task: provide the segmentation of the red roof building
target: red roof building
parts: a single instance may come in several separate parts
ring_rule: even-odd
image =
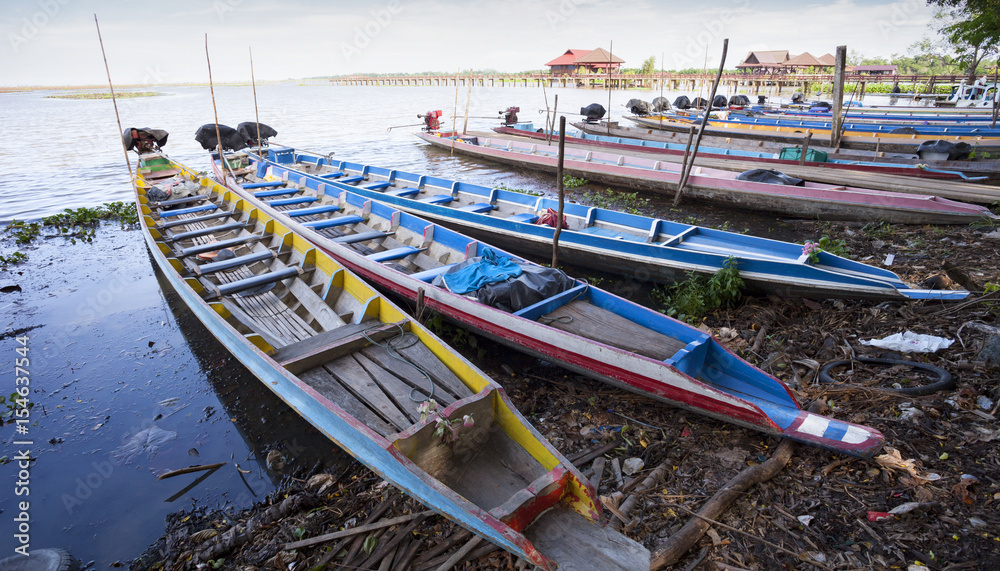
[[[600,47],[594,50],[570,49],[560,56],[545,64],[550,67],[550,74],[572,74],[579,71],[598,72],[606,72],[609,68],[618,70],[625,61]]]

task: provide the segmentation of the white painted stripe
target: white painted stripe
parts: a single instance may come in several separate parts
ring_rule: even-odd
[[[798,432],[807,434],[818,437],[823,437],[826,430],[830,423],[829,419],[820,415],[813,414],[809,414],[798,428]]]

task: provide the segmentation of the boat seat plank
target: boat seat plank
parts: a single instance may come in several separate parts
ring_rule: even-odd
[[[305,319],[311,323],[315,322],[318,326],[314,325],[315,329],[329,330],[344,326],[345,322],[337,314],[304,280],[294,280],[289,285],[289,291],[307,312]]]
[[[335,179],[340,177],[345,176],[346,172],[338,171],[337,172],[333,172],[321,174],[317,175],[321,178],[328,179]]]
[[[442,205],[447,204],[454,200],[453,196],[449,194],[441,194],[421,199],[418,200],[421,202],[431,204]]]
[[[164,212],[160,212],[160,219],[164,218],[175,217],[198,212],[204,212],[216,210],[218,206],[214,204],[205,204],[197,206],[183,209],[172,210]]]
[[[386,195],[391,196],[404,198],[413,196],[417,195],[421,191],[417,188],[408,187],[385,192]]]
[[[267,250],[236,257],[226,260],[207,263],[194,267],[194,273],[199,276],[206,275],[217,272],[230,270],[242,266],[273,259],[275,255],[273,251]]]
[[[170,235],[166,241],[181,241],[214,234],[224,234],[236,230],[244,229],[247,225],[242,222],[230,222],[230,223],[208,226],[194,230]]]
[[[457,208],[457,210],[475,213],[485,213],[494,210],[496,207],[493,205],[485,203],[476,203]]]
[[[261,236],[254,234],[249,234],[225,240],[219,241],[211,241],[183,249],[178,253],[178,257],[186,257],[199,254],[238,246],[261,239]]]
[[[547,511],[537,518],[523,533],[536,548],[558,564],[560,569],[581,569],[572,562],[586,562],[588,569],[647,569],[650,564],[650,553],[643,545],[616,532],[611,526],[589,525],[578,520],[586,518],[572,510],[563,508],[555,508]]]
[[[173,220],[156,226],[159,230],[165,230],[176,227],[197,224],[216,219],[229,217],[235,215],[234,211],[227,211],[215,212],[211,214],[187,218],[182,218],[177,220]]]
[[[336,181],[345,184],[353,184],[364,180],[363,176],[357,175],[359,176],[350,176]]]
[[[302,225],[315,230],[318,230],[340,226],[356,224],[364,221],[361,216],[353,215],[347,215],[321,220],[303,222]]]
[[[402,259],[410,255],[420,252],[420,249],[412,246],[402,246],[395,248],[374,253],[366,256],[369,259],[378,262],[382,262]]]
[[[315,335],[316,331],[309,327],[287,306],[278,299],[272,291],[266,291],[255,295],[246,295],[229,297],[255,321],[275,333],[285,341],[276,347],[300,341]],[[254,275],[245,265],[230,272],[220,272],[216,276],[220,283],[227,283],[250,277]]]
[[[605,344],[661,361],[668,359],[685,347],[686,343],[648,329],[614,313],[595,306],[583,300],[574,300],[546,315],[546,320],[552,319],[550,326]],[[567,324],[562,317],[572,318]]]
[[[645,241],[642,237],[627,233],[607,229],[595,226],[590,226],[579,230],[580,233],[587,234],[609,238],[633,241]]]
[[[437,385],[442,386],[459,399],[465,398],[474,395],[473,391],[467,386],[427,347],[422,342],[399,350],[398,352],[427,371]],[[384,367],[390,369],[383,360],[376,359],[373,355],[366,351],[365,355],[370,357]],[[415,372],[412,367],[406,366],[406,374],[412,376]],[[421,383],[426,383],[422,375],[417,374]]]
[[[344,244],[352,244],[388,237],[390,234],[375,230],[371,231],[365,232],[360,232],[356,234],[347,235],[334,238],[330,241],[337,243]]]
[[[339,406],[352,416],[356,418],[383,436],[387,436],[397,432],[390,424],[374,413],[354,395],[343,386],[336,378],[323,368],[317,367],[299,374],[299,378],[325,397]]]
[[[413,387],[369,359],[362,353],[358,352],[352,356],[382,389],[388,397],[392,399],[401,412],[408,418],[411,424],[418,422],[420,415],[417,409],[420,403],[428,397],[428,386]],[[451,400],[438,402],[443,406],[450,404]],[[412,392],[413,397],[421,400],[415,401],[410,398]]]
[[[505,220],[515,222],[520,222],[530,224],[534,224],[538,220],[538,216],[532,213],[525,212],[525,213],[516,214],[505,218]]]
[[[252,194],[256,198],[269,198],[279,196],[296,194],[301,190],[293,187],[291,188],[283,188],[256,192]]]
[[[241,185],[244,190],[250,190],[262,188],[272,188],[281,186],[286,183],[282,181],[264,181],[258,182],[245,184]],[[257,196],[257,193],[254,195]]]
[[[340,211],[340,207],[336,205],[325,205],[321,206],[294,209],[286,211],[286,214],[291,217],[299,217],[330,213]]]
[[[272,207],[290,206],[291,205],[312,203],[318,201],[317,197],[310,196],[306,197],[297,197],[282,199],[278,199],[267,201],[267,204]]]
[[[358,400],[369,408],[374,413],[385,420],[399,432],[414,423],[401,411],[399,406],[365,370],[355,359],[351,353],[332,361],[326,363],[323,368],[342,383]]]
[[[432,282],[436,277],[445,273],[457,264],[453,263],[451,264],[447,264],[419,272],[411,274],[411,277],[428,283]]]
[[[295,374],[361,349],[370,344],[369,339],[377,341],[398,335],[399,331],[398,323],[383,324],[373,319],[359,324],[351,324],[311,336],[298,342],[279,348],[273,358],[291,372]]]
[[[216,286],[216,297],[221,297],[231,295],[261,286],[296,277],[301,276],[301,269],[297,267],[287,267],[282,269],[259,274],[254,276],[222,284]]]
[[[389,182],[382,181],[384,182],[378,182],[365,185],[358,185],[359,188],[375,191],[380,191],[393,185]]]

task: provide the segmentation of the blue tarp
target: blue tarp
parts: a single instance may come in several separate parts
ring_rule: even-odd
[[[491,249],[485,248],[478,262],[470,264],[452,273],[448,273],[443,276],[445,283],[449,290],[455,293],[462,294],[477,290],[485,284],[507,280],[509,278],[519,276],[522,272],[522,268],[508,257],[499,255]]]

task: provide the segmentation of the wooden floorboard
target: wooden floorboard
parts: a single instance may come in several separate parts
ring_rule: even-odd
[[[348,355],[323,365],[325,369],[333,375],[336,379],[370,409],[393,425],[399,431],[412,424],[411,420],[404,415],[397,404],[391,399],[354,358],[353,355]]]
[[[383,436],[387,436],[398,431],[391,426],[383,419],[374,413],[341,384],[338,380],[322,367],[317,367],[299,375],[299,378],[325,397],[335,403],[349,414]]]
[[[431,377],[431,382],[436,386],[434,399],[440,403],[453,401],[470,396],[474,393],[467,387],[425,346],[421,342],[411,347],[396,351],[402,356],[424,369]],[[378,347],[368,347],[363,352],[367,357],[412,385],[421,388],[428,386],[428,381],[415,367],[389,355],[385,348]]]
[[[686,343],[648,329],[609,311],[596,307],[583,300],[573,300],[543,317],[550,319],[565,317],[571,317],[569,324],[557,319],[551,322],[549,326],[612,346],[658,360],[666,360],[685,347]]]
[[[363,353],[359,352],[352,355],[355,359],[392,400],[396,403],[397,407],[413,422],[418,421],[420,416],[417,410],[419,403],[426,399],[426,393],[422,390],[414,390],[411,386],[369,359]],[[410,398],[412,392],[414,398],[419,399],[415,401]]]

